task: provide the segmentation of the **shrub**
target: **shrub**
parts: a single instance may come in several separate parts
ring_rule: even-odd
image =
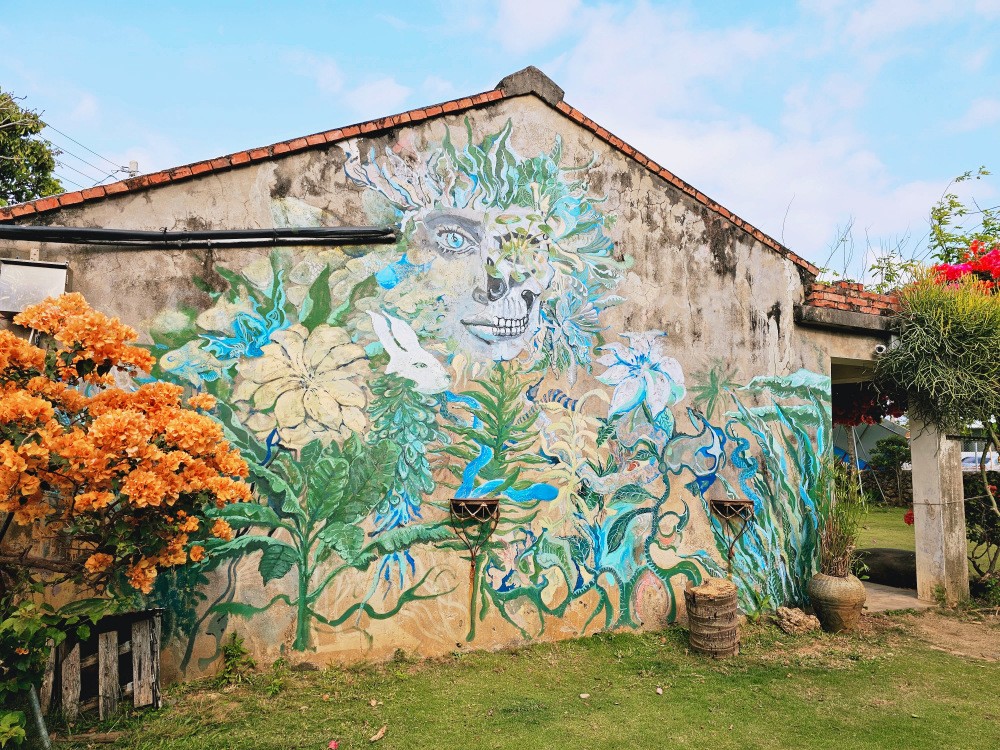
[[[820,481],[825,488],[819,505],[822,521],[820,532],[820,570],[826,575],[844,577],[850,573],[855,562],[857,542],[862,521],[867,510],[867,499],[860,485],[857,472],[843,463],[828,460],[823,468]]]
[[[993,295],[983,283],[970,277],[943,284],[937,276],[925,276],[901,291],[897,342],[876,362],[875,375],[879,387],[887,392],[904,391],[910,415],[946,429],[960,429],[968,424],[1000,413],[1000,305],[1000,297]]]
[[[31,330],[30,341],[0,330],[0,514],[0,645],[4,645],[0,667],[0,695],[18,693],[39,683],[50,641],[81,618],[28,603],[34,597],[44,601],[46,589],[60,583],[75,584],[77,592],[105,593],[110,582],[123,577],[132,588],[148,594],[159,569],[179,566],[205,558],[207,539],[229,539],[233,532],[223,520],[209,521],[206,510],[250,498],[247,463],[224,441],[222,427],[207,414],[215,404],[210,395],[195,395],[184,404],[182,387],[159,382],[124,389],[115,383],[149,371],[154,360],[146,350],[133,345],[138,333],[120,322],[91,309],[80,294],[69,294],[28,307],[14,322]],[[90,606],[71,605],[95,620],[103,609],[101,596]],[[22,639],[11,651],[6,648],[10,639]]]

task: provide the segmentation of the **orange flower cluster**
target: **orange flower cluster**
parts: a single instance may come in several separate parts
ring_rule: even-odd
[[[148,594],[160,568],[201,560],[207,552],[201,542],[208,538],[232,539],[232,529],[223,521],[205,523],[205,510],[212,505],[250,501],[247,464],[225,440],[220,425],[205,413],[216,405],[211,395],[197,394],[184,404],[182,387],[164,383],[149,383],[131,391],[111,386],[87,396],[77,386],[108,384],[112,367],[127,372],[146,371],[153,361],[146,351],[132,345],[137,333],[123,324],[90,309],[80,295],[70,294],[28,309],[16,319],[47,337],[37,347],[0,330],[0,512],[12,513],[15,524],[33,525],[38,536],[63,530],[79,541],[80,578],[97,584],[121,569],[132,586]]]
[[[109,373],[112,366],[131,373],[138,371],[148,372],[155,360],[147,350],[131,345],[137,338],[137,332],[116,318],[110,318],[90,308],[81,294],[71,292],[29,307],[14,318],[15,323],[47,335],[61,346],[60,355],[58,365],[60,380],[73,383],[80,379],[90,383],[107,384],[112,382]]]

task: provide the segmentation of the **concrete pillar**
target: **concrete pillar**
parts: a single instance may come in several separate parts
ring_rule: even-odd
[[[950,439],[935,426],[910,419],[910,442],[911,446],[918,599],[934,602],[936,592],[942,590],[948,603],[953,604],[969,595],[968,564],[967,559],[968,547],[964,514],[964,498],[961,463],[961,443]]]

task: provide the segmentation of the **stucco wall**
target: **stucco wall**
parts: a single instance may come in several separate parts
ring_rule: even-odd
[[[168,675],[210,669],[224,633],[237,629],[260,657],[323,660],[385,657],[398,649],[430,655],[467,647],[496,647],[527,639],[567,637],[607,627],[659,627],[682,615],[684,584],[724,572],[726,533],[707,513],[707,498],[750,497],[758,521],[737,547],[733,567],[745,611],[800,599],[814,565],[816,538],[811,494],[829,424],[829,359],[823,334],[795,328],[792,310],[803,294],[797,267],[529,95],[473,111],[187,182],[73,207],[48,216],[53,224],[146,229],[393,224],[401,229],[398,247],[151,252],[43,246],[42,259],[70,261],[72,286],[97,307],[139,328],[160,359],[155,375],[219,395],[221,417],[252,464],[263,508],[205,570],[162,575],[152,601],[169,609]],[[470,559],[446,525],[448,497],[498,496],[501,520],[470,578]],[[370,463],[388,466],[388,492],[368,499],[359,473]]]

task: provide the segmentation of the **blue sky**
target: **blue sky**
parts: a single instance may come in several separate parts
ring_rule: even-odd
[[[0,20],[0,87],[22,96],[59,130],[117,164],[135,159],[144,173],[492,88],[504,75],[534,63],[566,89],[566,100],[712,197],[813,261],[823,263],[840,230],[853,219],[856,264],[867,246],[894,245],[906,237],[907,252],[923,253],[928,208],[956,175],[984,164],[1000,173],[1000,0],[900,0],[769,2],[592,2],[588,0],[423,0],[416,2],[64,2],[49,0],[43,20],[32,3],[7,3]],[[93,165],[64,154],[60,174],[89,187],[114,167],[50,130],[52,140]],[[962,189],[984,205],[1000,204],[1000,176]]]

